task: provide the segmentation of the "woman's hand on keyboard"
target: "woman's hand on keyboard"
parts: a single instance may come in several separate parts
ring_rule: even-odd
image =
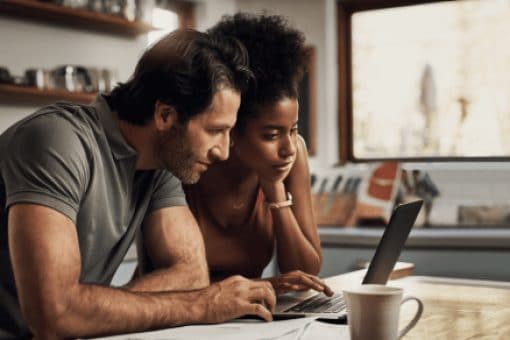
[[[323,293],[328,296],[332,296],[334,293],[329,286],[326,285],[321,279],[316,276],[309,274],[299,270],[288,272],[278,276],[266,279],[271,283],[277,295],[282,294],[293,291],[300,292],[305,291],[312,289]]]

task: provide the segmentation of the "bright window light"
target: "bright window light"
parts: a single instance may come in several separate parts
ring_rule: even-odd
[[[152,24],[157,30],[149,32],[148,37],[148,45],[152,45],[152,44],[160,39],[165,35],[170,32],[178,28],[178,16],[175,12],[168,10],[160,8],[154,8],[152,12]]]
[[[510,35],[510,2],[506,0],[463,0],[357,12],[352,17],[352,91],[354,157],[361,159],[382,158],[430,157],[510,157],[510,44],[505,43]]]

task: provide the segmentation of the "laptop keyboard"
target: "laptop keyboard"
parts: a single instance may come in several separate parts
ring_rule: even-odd
[[[286,312],[305,313],[334,313],[341,312],[345,307],[345,302],[342,294],[336,293],[332,297],[328,297],[323,294],[318,294],[284,311]]]

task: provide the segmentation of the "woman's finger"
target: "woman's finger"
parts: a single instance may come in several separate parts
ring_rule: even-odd
[[[314,281],[314,282],[322,287],[322,290],[327,296],[331,296],[335,294],[334,293],[332,289],[323,281],[318,277],[316,276],[311,275],[307,275],[308,278]]]
[[[320,292],[324,291],[323,285],[322,285],[306,275],[303,275],[299,276],[299,284],[308,286],[310,288]]]

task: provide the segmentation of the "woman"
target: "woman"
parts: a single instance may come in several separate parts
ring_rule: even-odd
[[[207,32],[212,35],[230,36],[240,40],[247,49],[256,81],[242,98],[236,125],[231,135],[232,139],[229,160],[212,165],[197,184],[185,187],[188,202],[203,233],[212,281],[236,274],[251,278],[260,278],[263,270],[271,259],[275,248],[280,272],[285,274],[269,279],[277,293],[313,288],[331,295],[331,290],[315,276],[320,270],[322,259],[319,239],[312,211],[308,157],[304,140],[297,134],[298,110],[297,89],[308,61],[307,50],[304,45],[304,34],[290,27],[281,16],[254,16],[246,14],[239,14],[225,18]]]

